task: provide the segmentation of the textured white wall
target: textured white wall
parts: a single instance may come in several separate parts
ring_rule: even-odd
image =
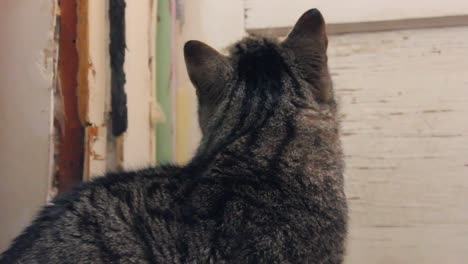
[[[40,206],[45,203],[48,189],[51,133],[53,74],[53,25],[55,18],[53,1],[1,0],[0,5],[0,120],[2,126],[0,132],[0,251],[4,250],[10,242],[24,227],[28,225]]]
[[[392,264],[421,263],[429,264],[446,263],[465,263],[468,256],[468,60],[468,27],[415,30],[331,36],[329,44],[329,60],[336,91],[341,103],[343,122],[342,138],[346,157],[346,186],[351,209],[351,220],[347,263],[369,263]]]
[[[346,1],[338,0],[295,0],[291,1],[279,0],[244,0],[246,9],[246,28],[251,29],[292,26],[303,12],[312,8],[318,8],[325,17],[328,23],[347,23],[415,18],[421,18],[445,16],[464,15],[468,15],[468,1],[462,0],[447,0],[443,1],[435,0],[415,1],[395,0],[391,1],[387,0],[350,0]]]

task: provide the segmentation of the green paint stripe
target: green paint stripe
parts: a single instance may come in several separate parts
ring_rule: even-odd
[[[157,70],[156,75],[157,76],[156,91],[157,99],[165,115],[166,119],[165,123],[158,124],[156,130],[156,147],[157,163],[168,163],[173,161],[173,132],[172,134],[173,120],[172,99],[170,74],[171,66],[171,25],[170,0],[158,0],[158,7],[157,12],[158,18],[157,31],[156,66]]]

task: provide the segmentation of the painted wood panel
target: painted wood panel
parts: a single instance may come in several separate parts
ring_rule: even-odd
[[[468,15],[468,1],[462,0],[451,0],[441,1],[437,0],[413,1],[396,0],[392,1],[384,0],[354,0],[350,1],[310,0],[296,0],[292,1],[278,0],[245,0],[246,30],[290,27],[295,23],[299,16],[307,10],[313,8],[318,8],[323,14],[329,24],[355,23],[357,22],[372,21],[395,20],[436,17]]]
[[[129,169],[154,163],[154,127],[151,126],[150,114],[155,89],[153,59],[155,49],[154,44],[155,34],[153,25],[156,25],[155,14],[157,4],[155,0],[142,0],[140,1],[127,1],[126,14],[126,57],[124,67],[126,75],[126,83],[125,88],[127,95],[128,119],[128,128],[124,136],[123,155],[123,167]]]
[[[346,176],[348,196],[351,208],[351,220],[347,263],[376,263],[387,264],[426,263],[465,263],[468,256],[468,60],[468,26],[442,29],[410,30],[378,33],[352,34],[330,37],[329,60],[336,90],[340,100],[343,119],[343,141],[347,165]]]
[[[58,193],[63,193],[69,191],[82,181],[83,175],[84,143],[84,127],[80,119],[79,108],[79,100],[77,100],[77,96],[79,89],[78,83],[79,59],[76,41],[78,34],[77,20],[78,22],[77,0],[60,1],[59,34],[58,38],[59,43],[58,72],[59,75],[56,90],[54,94],[54,128],[55,148],[54,159],[56,171],[53,172],[55,179],[53,189],[57,189]]]
[[[12,239],[17,236],[22,229],[29,224],[32,218],[46,201],[51,178],[53,156],[53,96],[56,67],[57,44],[54,40],[54,35],[56,19],[56,7],[53,1],[31,1],[1,0],[0,5],[0,63],[0,121],[2,125],[0,133],[0,252],[4,251]]]
[[[81,94],[86,94],[86,97],[80,99],[88,106],[82,110],[82,120],[87,126],[85,130],[85,158],[84,179],[88,179],[93,176],[101,175],[107,171],[107,144],[108,114],[110,107],[110,90],[109,27],[108,11],[109,6],[107,1],[91,1],[85,0],[79,2],[80,18],[79,25],[82,29],[79,34],[83,39],[82,46],[78,47],[81,61],[80,70],[84,71],[84,79],[80,79],[80,84]]]
[[[173,68],[173,46],[172,48],[174,30],[173,26],[175,18],[174,15],[175,11],[174,0],[159,0],[157,8],[158,23],[157,24],[157,41],[156,50],[157,70],[156,79],[157,85],[156,92],[157,102],[162,111],[163,117],[156,127],[156,158],[159,163],[166,163],[173,162],[174,158],[174,144],[173,129],[174,125],[173,120],[173,79],[175,78]]]

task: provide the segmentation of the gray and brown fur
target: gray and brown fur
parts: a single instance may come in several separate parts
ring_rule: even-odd
[[[314,8],[302,16],[286,40],[281,42],[263,38],[249,37],[233,45],[227,57],[199,41],[189,41],[184,48],[188,73],[197,91],[199,102],[199,117],[203,135],[201,144],[193,160],[186,166],[166,166],[125,173],[114,173],[85,184],[74,191],[55,200],[53,205],[45,208],[31,226],[26,229],[2,256],[1,263],[342,263],[346,233],[347,208],[343,185],[343,163],[340,143],[336,104],[328,71],[326,54],[327,40],[323,18]]]

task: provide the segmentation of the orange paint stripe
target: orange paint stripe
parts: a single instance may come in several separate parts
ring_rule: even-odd
[[[77,28],[77,0],[65,0],[60,2],[61,13],[60,26],[59,73],[60,88],[63,101],[63,122],[57,122],[61,124],[59,140],[59,156],[56,161],[58,166],[58,192],[62,193],[70,190],[77,184],[82,181],[84,145],[84,129],[80,121],[78,110],[77,90],[78,88],[77,78],[78,68],[78,53],[76,48]]]
[[[78,97],[78,104],[79,116],[81,123],[85,126],[89,124],[89,115],[88,117],[89,101],[88,72],[90,67],[89,56],[89,32],[88,9],[88,0],[78,0],[77,7],[75,11],[78,15],[77,24],[78,33],[76,42],[76,46],[78,51],[79,56],[78,83],[79,88],[77,93]],[[77,0],[74,0],[70,2],[76,2]]]

